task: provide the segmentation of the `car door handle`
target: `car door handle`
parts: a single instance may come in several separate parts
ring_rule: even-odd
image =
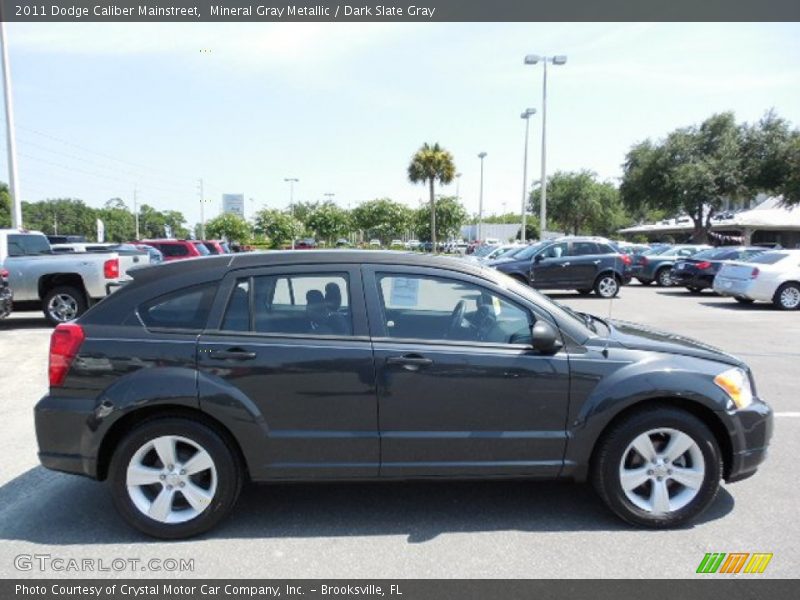
[[[416,354],[408,354],[410,355],[395,356],[386,358],[386,365],[399,365],[408,370],[414,371],[419,369],[421,367],[428,366],[433,364],[433,360]]]
[[[233,349],[212,351],[209,354],[210,358],[218,360],[252,360],[256,358],[256,352],[251,352],[236,348],[231,348]]]
[[[592,262],[596,265],[601,263],[601,260],[599,259],[595,260]]]
[[[570,262],[564,262],[566,263],[561,263],[560,267],[565,267],[570,266]]]

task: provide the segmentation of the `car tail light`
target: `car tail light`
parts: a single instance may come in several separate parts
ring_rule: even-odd
[[[711,263],[708,261],[702,261],[698,263],[697,262],[696,266],[698,269],[703,270],[707,269],[711,267]]]
[[[629,266],[632,264],[632,260],[630,256],[626,254],[621,254],[621,259],[623,263],[627,266]]]
[[[51,388],[61,386],[80,347],[85,338],[84,330],[78,323],[63,323],[58,325],[51,335],[49,359],[49,380]]]
[[[119,261],[117,257],[113,259],[109,259],[104,262],[104,277],[107,279],[114,279],[119,278],[120,273],[119,268]]]
[[[760,272],[758,268],[756,267],[754,267],[751,272],[750,278],[752,279],[756,279],[758,276]]]
[[[0,269],[0,278],[8,278],[9,276],[9,271],[5,269]]]

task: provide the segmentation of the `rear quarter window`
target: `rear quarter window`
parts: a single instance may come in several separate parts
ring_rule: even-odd
[[[206,326],[217,288],[215,283],[184,288],[167,294],[141,304],[138,310],[140,317],[146,328],[201,331]]]

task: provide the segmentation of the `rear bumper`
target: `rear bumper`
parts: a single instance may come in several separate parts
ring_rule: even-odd
[[[49,469],[97,478],[97,463],[95,453],[85,447],[86,441],[91,438],[92,424],[95,420],[94,411],[94,401],[81,398],[56,397],[47,394],[34,407],[35,428],[39,451],[38,456],[42,465]]]
[[[689,273],[682,271],[676,271],[674,268],[671,272],[671,277],[677,286],[704,288],[712,287],[713,283],[713,276],[706,275],[695,273]]]
[[[725,413],[725,420],[728,428],[731,441],[731,462],[725,477],[726,482],[731,483],[745,479],[755,474],[759,466],[766,458],[769,444],[773,431],[773,412],[767,404],[756,400],[752,405],[745,409]]]
[[[713,283],[713,288],[716,293],[725,296],[737,296],[754,300],[767,301],[771,301],[775,290],[755,280],[743,280],[717,276]]]

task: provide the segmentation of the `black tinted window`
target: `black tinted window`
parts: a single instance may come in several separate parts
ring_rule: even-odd
[[[158,244],[154,246],[156,246],[162,253],[165,257],[188,256],[188,249],[184,245],[180,244]]]
[[[276,334],[335,335],[352,335],[352,316],[350,310],[348,277],[343,273],[325,274],[279,275],[248,278],[238,280],[229,300],[222,326],[223,331],[251,331]]]
[[[140,317],[147,327],[157,328],[199,330],[205,328],[211,307],[217,288],[216,284],[205,284],[205,285],[182,289],[160,297],[142,305],[139,310]]]
[[[572,250],[571,254],[574,256],[591,255],[597,254],[598,252],[597,244],[590,242],[573,242],[572,246]]]
[[[43,254],[50,254],[50,246],[46,237],[42,235],[9,234],[7,239],[9,256],[21,256]]]

